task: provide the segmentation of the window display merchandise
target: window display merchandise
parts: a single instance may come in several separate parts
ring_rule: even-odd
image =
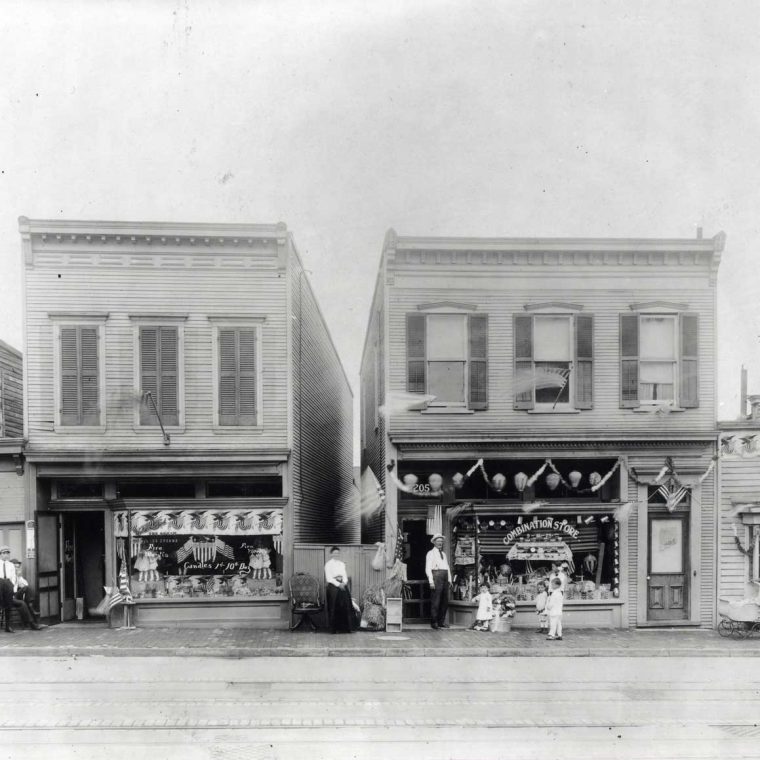
[[[270,597],[283,595],[282,539],[283,523],[282,508],[269,509],[149,511],[141,510],[127,510],[114,513],[114,532],[117,556],[131,568],[130,583],[134,599],[176,599],[189,598]]]

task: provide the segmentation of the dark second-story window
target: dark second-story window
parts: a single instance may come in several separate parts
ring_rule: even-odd
[[[94,426],[100,423],[98,326],[61,326],[60,331],[60,419],[63,426]]]
[[[406,342],[407,350],[407,390],[413,393],[430,394],[436,397],[433,404],[438,405],[466,407],[475,410],[486,409],[488,400],[488,373],[487,369],[488,333],[488,319],[486,315],[444,314],[408,314]]]
[[[229,328],[225,327],[218,330],[219,352],[218,399],[219,405],[219,424],[223,426],[255,426],[257,422],[257,332],[255,328]]]
[[[146,394],[150,393],[160,414],[162,423],[166,426],[175,426],[179,424],[179,351],[178,328],[174,326],[158,326],[154,327],[141,327],[139,331],[140,363],[140,375],[141,389],[143,396],[140,408],[140,425],[158,425],[159,422],[152,404]]]

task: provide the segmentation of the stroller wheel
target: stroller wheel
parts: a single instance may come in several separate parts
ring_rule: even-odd
[[[719,634],[723,637],[727,637],[731,636],[733,628],[732,624],[729,620],[722,619],[718,625],[718,630]]]

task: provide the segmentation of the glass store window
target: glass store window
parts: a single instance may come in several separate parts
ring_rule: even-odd
[[[135,599],[155,598],[160,599],[249,597],[254,598],[277,597],[283,594],[282,576],[283,570],[282,545],[283,514],[281,508],[227,510],[127,510],[114,513],[114,531],[117,555],[130,569],[130,586]]]

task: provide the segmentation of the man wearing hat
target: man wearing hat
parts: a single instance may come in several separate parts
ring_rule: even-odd
[[[4,610],[5,632],[13,633],[14,631],[10,624],[11,611],[14,605],[14,589],[16,581],[16,576],[15,567],[10,560],[11,551],[9,546],[0,546],[0,608]]]
[[[445,554],[442,549],[444,541],[444,535],[436,534],[430,539],[434,547],[427,553],[425,570],[431,589],[431,625],[432,629],[449,628],[445,620],[448,607],[449,593],[449,587],[452,581],[451,571]]]

